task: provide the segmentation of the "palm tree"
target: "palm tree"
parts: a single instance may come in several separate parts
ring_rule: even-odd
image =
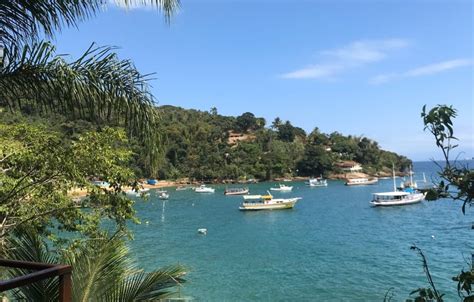
[[[64,56],[56,55],[54,46],[50,42],[40,41],[39,36],[53,37],[55,32],[66,26],[76,26],[81,21],[93,16],[104,8],[110,1],[104,0],[37,0],[33,1],[15,0],[0,0],[0,81],[0,107],[5,107],[11,110],[26,109],[42,113],[57,112],[73,119],[80,118],[90,120],[98,124],[111,122],[127,127],[130,136],[138,137],[143,143],[147,151],[147,164],[151,170],[155,170],[158,162],[157,135],[151,131],[157,117],[153,107],[155,100],[149,90],[149,76],[141,74],[129,60],[119,60],[111,47],[99,47],[92,45],[79,59],[68,62]],[[167,22],[179,6],[179,0],[114,0],[119,6],[128,7],[134,5],[150,5],[163,11]]]
[[[87,242],[76,248],[60,252],[51,251],[46,243],[37,234],[30,232],[23,232],[9,242],[10,251],[6,253],[10,259],[48,263],[62,263],[72,265],[73,269],[72,276],[72,287],[73,301],[154,301],[174,294],[173,288],[179,287],[184,281],[181,277],[186,273],[181,265],[171,266],[148,272],[138,269],[135,264],[130,258],[129,250],[120,237],[105,238]],[[11,296],[17,300],[25,301],[57,301],[59,283],[56,277],[45,281],[40,281],[17,289],[10,292]],[[30,273],[25,269],[12,269],[7,272],[8,277],[16,277]]]

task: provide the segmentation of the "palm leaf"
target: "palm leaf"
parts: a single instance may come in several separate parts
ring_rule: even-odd
[[[41,238],[34,233],[32,233],[27,230],[17,233],[18,236],[13,239],[9,240],[8,245],[10,248],[7,252],[7,257],[13,260],[17,260],[46,263],[58,263],[58,260],[54,253],[51,253]],[[12,291],[12,295],[18,300],[35,301],[42,301],[46,302],[58,300],[58,289],[59,285],[58,278],[52,278],[27,285]],[[29,270],[16,268],[7,270],[7,276],[11,278],[25,275],[32,272]]]
[[[33,1],[27,0],[0,0],[0,46],[4,45],[7,49],[18,48],[37,39],[37,37],[43,34],[50,37],[57,31],[66,26],[76,26],[78,22],[89,18],[107,6],[109,0],[37,0]],[[139,5],[153,6],[163,11],[167,21],[179,7],[179,0],[114,0],[115,3],[121,6],[128,7]]]

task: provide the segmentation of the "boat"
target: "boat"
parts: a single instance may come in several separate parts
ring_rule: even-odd
[[[169,199],[169,194],[165,192],[163,192],[158,195],[159,199],[165,200]]]
[[[288,186],[280,184],[279,183],[279,187],[275,188],[270,188],[270,190],[275,191],[285,192],[289,192],[292,191],[293,186]]]
[[[195,188],[194,191],[197,193],[214,193],[215,191],[215,189],[210,187],[206,187],[205,185],[201,185],[201,186]]]
[[[327,181],[326,179],[318,178],[311,178],[305,183],[311,187],[324,187],[328,185]]]
[[[374,206],[397,206],[413,204],[421,202],[425,197],[427,193],[421,193],[416,190],[412,188],[402,191],[397,191],[396,184],[395,173],[393,168],[393,192],[374,193],[372,201],[370,203]]]
[[[176,186],[176,191],[181,191],[188,190],[194,188],[191,186],[178,186],[177,188]]]
[[[243,199],[246,200],[256,200],[267,199],[271,199],[273,196],[270,194],[266,195],[247,195],[243,196]]]
[[[291,209],[295,206],[296,202],[302,198],[298,198],[300,197],[284,199],[280,198],[274,199],[272,195],[261,195],[261,199],[250,202],[244,201],[239,208],[239,210],[244,211],[270,210]]]
[[[128,195],[136,196],[140,196],[148,193],[150,189],[148,188],[142,188],[137,191],[133,189],[130,189],[124,192]]]
[[[249,193],[249,189],[247,188],[226,188],[224,192],[224,195],[244,195]]]
[[[370,203],[374,206],[397,206],[413,204],[421,202],[425,197],[427,193],[418,193],[416,192],[412,193],[405,191],[396,191],[392,192],[374,193],[373,195],[373,199]]]
[[[378,178],[353,178],[351,179],[347,179],[345,185],[349,186],[360,185],[370,185],[374,184],[378,182]]]
[[[155,179],[148,179],[147,182],[147,184],[152,185],[156,185],[157,184],[157,180]]]

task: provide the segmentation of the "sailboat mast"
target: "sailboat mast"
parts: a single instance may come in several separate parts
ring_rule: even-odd
[[[395,193],[396,191],[396,183],[395,174],[394,165],[392,162],[392,166],[393,182],[393,189]]]
[[[412,165],[410,165],[410,186],[413,186],[413,172]]]

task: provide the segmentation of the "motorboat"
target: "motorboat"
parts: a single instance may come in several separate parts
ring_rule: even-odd
[[[204,186],[206,185],[202,185],[200,186],[195,188],[194,191],[197,193],[214,193],[215,191],[215,189],[210,187]]]
[[[243,199],[245,200],[238,209],[244,211],[270,210],[291,209],[294,207],[297,201],[301,199],[300,197],[292,198],[285,199],[279,198],[274,199],[272,195],[260,195],[260,199],[258,199],[251,201],[246,201],[249,199]]]
[[[328,185],[327,181],[326,179],[318,178],[311,178],[305,183],[311,187],[324,187]]]
[[[249,189],[247,188],[226,188],[224,192],[224,195],[244,195],[249,193]]]
[[[353,178],[351,179],[347,179],[345,185],[349,186],[362,185],[372,185],[377,183],[378,182],[378,178]]]
[[[270,190],[275,191],[285,192],[289,192],[292,191],[293,187],[294,186],[288,186],[280,184],[279,183],[279,187],[275,188],[270,188]]]
[[[163,192],[158,195],[159,199],[166,200],[170,199],[169,198],[169,194],[165,192]]]

